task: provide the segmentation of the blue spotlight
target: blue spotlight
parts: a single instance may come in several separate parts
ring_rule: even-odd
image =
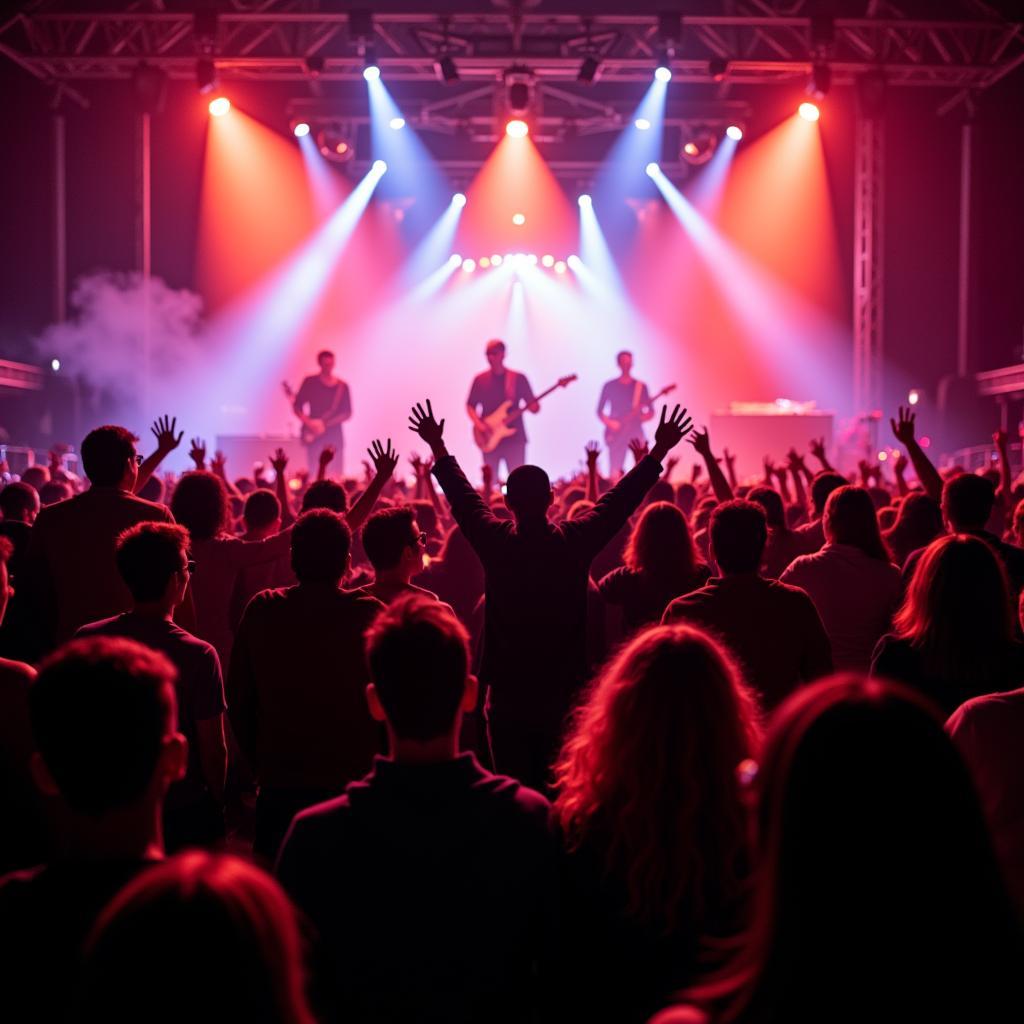
[[[743,136],[743,129],[736,125],[729,125],[726,130],[726,134],[728,138],[736,142],[742,140]]]
[[[372,168],[373,172],[380,176],[382,176],[387,171],[388,167],[387,163],[384,160],[378,159],[373,162]]]
[[[363,76],[366,81],[374,81],[379,80],[381,72],[379,67],[375,64],[368,64],[364,69]]]
[[[657,81],[664,83],[666,83],[670,81],[672,77],[672,70],[666,65],[662,64],[655,69],[654,76]]]
[[[639,130],[646,131],[651,128],[651,121],[645,117],[637,117],[634,122],[634,127]]]
[[[647,175],[653,178],[660,173],[660,168],[658,162],[650,162],[645,166],[645,171]]]
[[[457,208],[461,208],[466,205],[467,199],[463,193],[457,192],[452,197],[451,204]]]
[[[310,125],[305,122],[299,122],[294,125],[293,132],[296,138],[302,138],[310,134]]]
[[[588,208],[592,207],[592,198],[589,194],[583,193],[578,198],[578,205],[582,208]]]
[[[400,116],[395,116],[389,122],[389,127],[393,130],[400,130],[405,127],[406,122],[404,118]]]

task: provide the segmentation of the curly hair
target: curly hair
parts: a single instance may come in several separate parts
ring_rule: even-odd
[[[737,774],[740,764],[756,756],[760,740],[759,711],[732,658],[709,635],[688,626],[655,626],[636,637],[605,667],[576,713],[556,767],[555,811],[571,851],[585,845],[603,848],[606,871],[624,881],[628,897],[626,912],[636,920],[673,930],[690,925],[700,929],[724,908],[735,906],[741,897],[747,862],[746,822]]]
[[[222,480],[210,471],[200,470],[185,473],[178,482],[171,501],[171,511],[178,523],[187,528],[193,540],[207,540],[215,537],[227,528],[231,519],[231,507],[227,490]]]

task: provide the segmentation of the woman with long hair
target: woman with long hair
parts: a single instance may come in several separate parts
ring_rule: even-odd
[[[711,575],[709,567],[698,555],[686,516],[671,502],[654,502],[644,509],[632,531],[624,553],[624,565],[603,576],[598,585],[605,604],[616,610],[621,618],[621,627],[612,633],[628,636],[643,626],[660,621],[666,607],[672,600],[704,585]]]
[[[187,1020],[247,1021],[251,1024],[313,1024],[314,1018],[305,1001],[301,941],[295,911],[277,881],[253,865],[236,857],[195,851],[182,854],[140,874],[106,908],[87,943],[77,1021],[133,1022],[138,1021],[172,1024]]]
[[[804,589],[815,604],[831,643],[834,663],[838,670],[867,671],[876,645],[890,627],[892,615],[899,603],[902,591],[900,572],[890,561],[879,530],[874,503],[866,488],[846,485],[832,491],[826,500],[822,522],[826,543],[819,551],[796,558],[779,578],[781,582]]]
[[[911,685],[931,698],[948,716],[964,701],[979,695],[1017,688],[1024,680],[1024,647],[1015,638],[1008,582],[1002,562],[985,540],[969,535],[949,535],[932,542],[918,561],[904,600],[893,621],[893,632],[880,640],[871,665],[871,674]]]
[[[807,542],[798,532],[790,527],[787,521],[786,510],[781,495],[771,487],[761,485],[753,488],[747,493],[747,499],[760,505],[764,509],[768,531],[768,537],[762,558],[761,573],[767,579],[777,579],[793,560],[807,551]]]
[[[288,557],[290,549],[290,530],[284,530],[264,540],[247,542],[230,534],[231,512],[228,492],[222,480],[212,472],[201,470],[186,473],[179,480],[171,500],[171,510],[176,520],[190,532],[192,557],[196,567],[190,586],[195,612],[195,633],[216,648],[226,674],[233,637],[231,617],[231,600],[240,572],[245,568]]]
[[[914,492],[906,495],[900,503],[895,523],[882,535],[892,561],[901,568],[912,551],[924,548],[944,532],[941,509],[938,504],[925,494]]]
[[[685,993],[684,1001],[707,1012],[698,1018],[691,1008],[659,1014],[655,1024],[680,1024],[709,1019],[716,1024],[799,1024],[880,1021],[1016,1021],[1024,1018],[1019,981],[1020,939],[976,795],[966,769],[932,707],[916,693],[899,686],[847,674],[800,690],[776,711],[751,795],[756,802],[755,852],[758,864],[752,923],[735,961],[717,978]]]
[[[746,877],[749,863],[739,776],[741,765],[757,754],[760,735],[757,705],[729,654],[708,635],[686,626],[657,626],[638,635],[606,666],[577,711],[557,763],[554,808],[567,846],[563,947],[568,962],[561,969],[572,1020],[642,1021],[697,972],[703,938],[721,940],[735,933],[744,923]]]

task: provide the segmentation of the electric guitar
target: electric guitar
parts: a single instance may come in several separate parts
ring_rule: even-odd
[[[631,409],[627,414],[618,418],[619,426],[616,431],[606,425],[605,436],[606,443],[614,438],[629,430],[632,425],[639,422],[643,409],[652,407],[658,399],[670,393],[677,387],[674,383],[665,387],[649,398],[648,403],[643,403]],[[631,433],[626,436],[633,437]]]
[[[506,400],[491,413],[482,418],[486,429],[474,425],[473,432],[474,440],[479,449],[485,454],[493,451],[508,437],[515,435],[518,431],[514,424],[522,417],[526,407],[513,409],[513,400]],[[537,403],[559,388],[565,388],[572,382],[578,379],[576,373],[561,378],[552,386],[533,399]]]
[[[324,419],[311,418],[302,421],[300,436],[302,443],[307,446],[311,444],[326,432],[328,425]],[[286,381],[282,381],[282,388],[289,401],[294,404],[296,394]]]

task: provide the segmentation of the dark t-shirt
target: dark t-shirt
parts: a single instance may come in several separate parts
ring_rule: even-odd
[[[500,405],[511,397],[513,410],[522,405],[529,405],[534,399],[534,395],[525,375],[507,369],[499,376],[488,370],[479,374],[474,378],[467,401],[467,405],[476,408],[481,416],[486,417],[497,409]],[[522,417],[517,426],[518,437],[525,442],[527,438]],[[512,390],[510,395],[506,389]],[[510,374],[512,380],[507,380]]]
[[[277,869],[282,884],[319,933],[317,990],[332,992],[333,1018],[351,1022],[522,1022],[534,1020],[536,968],[549,960],[558,902],[558,853],[546,799],[512,779],[487,773],[468,752],[450,761],[411,766],[378,757],[369,776],[349,786],[343,796],[298,814],[280,852]]]
[[[632,412],[634,408],[641,409],[650,404],[650,396],[646,384],[633,380],[624,383],[619,377],[606,382],[602,388],[597,409],[599,415],[604,414],[620,420]],[[642,428],[638,421],[634,434]]]
[[[153,862],[144,861],[121,862],[60,862],[0,878],[0,988],[4,1008],[2,1016],[8,1021],[64,1021],[77,982],[82,946],[101,912],[123,886]]]
[[[174,623],[163,619],[129,613],[85,625],[78,630],[77,637],[100,636],[124,637],[138,642],[166,655],[178,672],[176,691],[178,706],[178,727],[188,742],[188,766],[185,779],[171,789],[167,797],[171,804],[189,803],[201,797],[205,790],[200,761],[197,722],[214,718],[226,710],[222,672],[219,657],[212,645],[194,636]]]
[[[339,378],[334,385],[325,385],[317,374],[304,379],[295,400],[295,407],[308,406],[308,414],[311,418],[332,420],[340,416],[348,418],[351,414],[351,401],[348,385]],[[340,422],[328,426],[328,433],[340,435],[342,430]]]
[[[599,587],[602,597],[607,604],[621,607],[623,628],[629,634],[647,624],[659,623],[669,603],[675,599],[705,585],[711,576],[711,571],[705,563],[699,563],[688,580],[680,580],[659,578],[624,567],[613,570],[600,580]]]

